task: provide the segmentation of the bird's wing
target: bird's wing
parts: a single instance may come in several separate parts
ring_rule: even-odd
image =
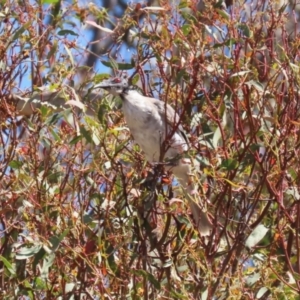
[[[179,116],[173,108],[168,104],[164,102],[157,99],[149,98],[150,99],[151,99],[153,104],[157,107],[159,114],[160,115],[162,119],[166,119],[167,124],[172,128],[178,125],[177,129],[178,133],[182,136],[187,144],[188,144],[188,139],[186,134],[181,124],[179,124],[180,120]]]

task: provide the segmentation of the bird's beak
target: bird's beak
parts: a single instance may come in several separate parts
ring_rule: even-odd
[[[115,85],[110,81],[112,80],[107,79],[109,80],[104,80],[100,83],[95,85],[94,87],[95,89],[100,88],[105,89],[113,87]]]

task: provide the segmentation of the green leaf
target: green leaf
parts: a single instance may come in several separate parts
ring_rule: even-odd
[[[66,35],[70,34],[68,35],[78,36],[78,34],[71,30],[60,30],[57,34],[62,36]]]
[[[46,120],[45,123],[47,125],[51,125],[53,124],[59,119],[60,115],[61,114],[55,114],[53,115]]]
[[[55,55],[56,52],[58,47],[58,44],[56,40],[55,39],[48,54],[47,55],[47,59],[49,59],[54,55]]]
[[[180,83],[180,82],[182,78],[184,79],[188,79],[188,75],[185,69],[181,69],[178,73],[175,80],[176,80],[176,84]]]
[[[186,24],[184,25],[183,25],[181,29],[184,35],[187,36],[189,34],[191,30],[191,26],[187,24]]]
[[[181,1],[180,2],[178,8],[179,6],[179,10],[180,9],[188,7],[188,1],[187,0],[183,0]]]
[[[82,139],[82,136],[80,135],[78,136],[77,136],[70,141],[69,144],[72,145],[76,144],[76,143]]]
[[[141,37],[144,39],[150,39],[150,34],[145,32],[146,31],[142,31],[141,33]]]
[[[107,113],[109,107],[108,106],[106,103],[101,103],[98,111],[98,120],[99,120],[101,124],[105,124],[106,117],[106,113]]]
[[[199,162],[201,167],[210,167],[211,165],[211,164],[207,158],[202,156],[196,155],[195,158],[196,161]]]
[[[182,294],[177,293],[179,292],[171,291],[170,294],[173,298],[171,299],[181,299],[188,300],[191,299],[186,296]],[[200,299],[202,300],[202,298]]]
[[[0,262],[1,260],[8,271],[9,271],[11,275],[15,276],[16,274],[16,272],[14,268],[10,262],[4,257],[0,255]]]
[[[42,0],[42,4],[55,4],[59,2],[61,0]]]
[[[33,290],[32,287],[31,282],[30,284],[28,280],[24,280],[23,282],[22,280],[22,285],[20,285],[20,289],[19,293],[27,296],[26,298],[30,297],[29,298],[30,300],[34,300],[35,298],[32,291]]]
[[[51,243],[52,247],[51,251],[52,250],[53,251],[57,250],[58,247],[61,242],[64,238],[69,232],[69,229],[65,230],[62,234],[58,236],[54,236],[50,237],[49,242]]]
[[[189,219],[183,215],[179,215],[176,217],[178,221],[182,224],[184,224],[189,228],[191,227],[191,223]]]
[[[34,284],[34,289],[37,290],[42,290],[46,289],[46,281],[43,280],[39,277],[35,277]]]
[[[115,273],[116,273],[119,268],[115,260],[115,256],[111,254],[115,252],[115,248],[110,245],[109,244],[105,250],[105,254],[107,255],[107,259],[108,265],[112,272]]]
[[[229,16],[226,11],[225,11],[222,9],[216,9],[216,10],[220,16],[222,16],[224,19],[229,20]]]
[[[86,130],[87,129],[83,126],[80,126],[80,132],[83,137],[90,143],[92,143],[93,142],[90,131]]]
[[[136,85],[140,78],[139,74],[136,74],[132,79],[132,84],[135,85]]]
[[[43,260],[43,263],[41,269],[41,277],[45,279],[48,279],[49,270],[50,268],[53,264],[55,260],[55,255],[54,253],[50,253],[50,254],[46,256]]]
[[[116,154],[120,152],[125,146],[125,145],[129,143],[128,142],[126,139],[125,141],[119,144],[116,144],[114,154]]]
[[[224,1],[222,0],[221,0],[217,1],[217,2],[213,4],[213,7],[216,9],[221,9]]]
[[[45,249],[43,248],[41,248],[39,252],[34,256],[34,259],[32,264],[34,269],[35,269],[38,264],[39,263],[42,258],[43,260],[43,258],[46,253]]]
[[[45,118],[50,110],[49,109],[47,106],[43,105],[40,107],[41,114],[43,118]]]
[[[131,272],[137,275],[141,275],[142,276],[146,279],[151,282],[156,289],[159,290],[161,289],[160,284],[160,282],[156,279],[155,278],[152,274],[140,269],[141,270],[132,270]]]
[[[118,63],[118,69],[121,70],[130,70],[134,68],[134,65],[131,63]]]
[[[11,161],[8,165],[13,169],[20,169],[22,167],[23,163],[23,162],[18,161],[15,160]]]
[[[90,176],[86,176],[85,180],[86,178],[86,180],[89,184],[90,185],[94,187],[95,189],[97,186],[95,182]]]
[[[229,47],[231,47],[238,42],[237,41],[237,40],[233,38],[229,38],[231,39],[226,40],[224,44]]]
[[[248,24],[242,23],[244,24],[239,24],[238,27],[238,29],[240,29],[243,35],[247,37],[248,38],[252,37],[253,36],[253,32],[251,31],[247,25]]]
[[[182,17],[186,20],[192,22],[196,24],[198,21],[196,17],[187,11],[183,10],[181,12]]]
[[[231,158],[223,160],[221,164],[221,168],[223,168],[228,171],[235,170],[238,165],[238,161],[234,159],[229,159]]]
[[[90,215],[86,213],[86,215],[85,213],[82,219],[83,223],[86,224],[92,224],[94,220]]]
[[[53,137],[55,141],[61,141],[61,139],[59,135],[58,135],[56,131],[51,128],[50,130],[52,134],[52,138]]]
[[[93,82],[97,84],[98,83],[99,83],[105,79],[107,79],[111,76],[110,75],[106,73],[101,73],[103,74],[98,74],[94,76],[93,81]]]
[[[105,66],[110,68],[114,70],[118,70],[118,64],[115,60],[114,61],[111,57],[109,62],[102,60],[101,59],[101,63]]]
[[[130,63],[118,63],[115,61],[111,59],[110,60],[109,62],[103,60],[101,61],[103,65],[110,68],[114,70],[130,70],[134,68],[134,64],[132,62]]]

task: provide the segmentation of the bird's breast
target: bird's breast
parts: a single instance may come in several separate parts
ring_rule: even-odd
[[[161,132],[163,126],[163,122],[151,109],[151,108],[141,101],[137,103],[132,103],[124,100],[123,105],[123,110],[126,122],[129,129],[136,142],[142,149],[146,156],[147,160],[152,161],[158,161],[160,154],[160,146],[163,139],[163,132]]]
[[[136,142],[144,152],[147,160],[156,162],[159,161],[161,153],[161,148],[166,136],[166,130],[171,130],[166,125],[165,121],[154,106],[150,103],[142,100],[144,98],[136,99],[132,97],[129,99],[124,99],[122,108],[128,128],[129,128],[133,137]],[[165,154],[165,157],[173,157],[184,151],[184,143],[186,147],[184,139],[177,133],[175,133],[170,140],[170,146]]]

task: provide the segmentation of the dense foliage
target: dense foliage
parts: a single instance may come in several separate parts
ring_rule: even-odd
[[[300,285],[300,204],[299,183],[300,179],[299,120],[300,111],[299,42],[298,31],[299,5],[292,1],[225,1],[202,1],[160,2],[147,6],[141,2],[103,8],[100,4],[64,2],[59,0],[19,1],[0,1],[0,116],[0,205],[1,209],[0,220],[0,293],[2,299],[299,299]],[[128,72],[144,93],[168,102],[179,112],[184,127],[190,134],[191,148],[188,155],[199,162],[201,171],[198,176],[200,197],[209,212],[214,228],[209,238],[199,236],[179,187],[171,183],[171,174],[162,175],[161,170],[144,161],[142,151],[133,143],[119,108],[120,101],[93,90],[93,86],[111,73]]]

